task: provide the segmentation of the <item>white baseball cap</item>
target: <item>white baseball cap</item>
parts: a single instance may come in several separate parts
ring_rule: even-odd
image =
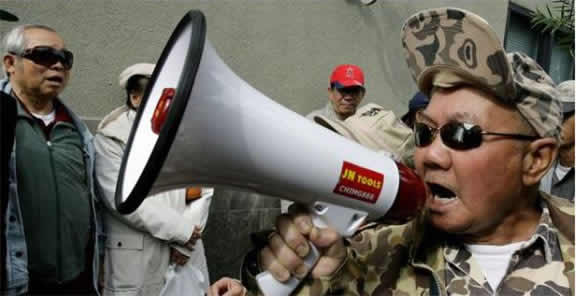
[[[141,75],[147,77],[151,77],[156,64],[146,63],[138,63],[130,66],[125,69],[120,73],[119,78],[119,86],[124,89],[128,81],[132,76],[137,75]]]

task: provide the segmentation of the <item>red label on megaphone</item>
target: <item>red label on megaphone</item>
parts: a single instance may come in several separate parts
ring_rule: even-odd
[[[333,191],[334,193],[346,196],[358,200],[373,204],[377,201],[384,183],[384,177],[381,173],[368,169],[359,166],[345,161],[343,163],[339,181]]]

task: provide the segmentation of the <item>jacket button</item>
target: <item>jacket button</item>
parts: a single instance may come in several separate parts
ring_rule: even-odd
[[[118,247],[122,247],[122,242],[118,242],[117,245]]]
[[[10,216],[9,218],[9,222],[15,222],[16,221],[16,217],[14,216]]]
[[[17,251],[15,254],[16,257],[18,258],[22,257],[23,253],[21,251]]]

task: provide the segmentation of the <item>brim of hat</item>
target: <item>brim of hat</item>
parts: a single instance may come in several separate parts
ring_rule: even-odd
[[[433,87],[452,87],[461,84],[471,84],[489,90],[498,96],[505,97],[514,93],[515,89],[510,65],[507,60],[505,51],[498,37],[487,22],[480,17],[470,12],[455,8],[441,8],[421,11],[407,19],[402,30],[402,38],[408,66],[420,91],[429,96]],[[447,79],[437,82],[436,75],[442,72],[450,72],[456,74],[450,77],[458,77],[458,79]]]
[[[364,86],[360,81],[354,80],[344,80],[346,81],[342,81],[332,82],[334,88],[338,89],[350,87],[356,87],[356,86],[364,88]]]

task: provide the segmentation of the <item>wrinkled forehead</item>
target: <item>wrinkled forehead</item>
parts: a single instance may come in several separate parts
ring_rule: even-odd
[[[483,125],[481,124],[493,121],[498,121],[499,119],[493,117],[494,114],[503,112],[506,114],[517,113],[517,110],[513,107],[502,103],[493,95],[487,92],[477,88],[468,86],[459,86],[461,87],[443,88],[436,88],[431,93],[430,102],[422,112],[424,116],[433,121],[440,121],[444,122],[453,120]]]
[[[31,28],[24,31],[25,48],[32,48],[38,46],[49,46],[57,49],[61,49],[65,47],[65,43],[61,36],[57,33],[49,30],[38,28]]]

